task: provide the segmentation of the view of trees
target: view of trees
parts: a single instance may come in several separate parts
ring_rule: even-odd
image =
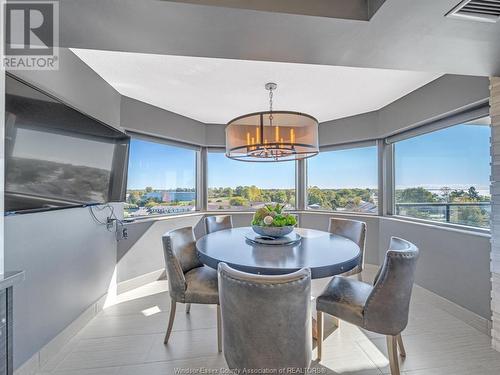
[[[235,188],[222,187],[216,188],[209,188],[208,197],[209,209],[217,210],[228,209],[238,210],[241,209],[258,208],[264,204],[272,202],[286,204],[288,208],[295,208],[295,189],[263,189],[253,186],[239,186]],[[308,189],[308,195],[309,199],[308,204],[311,209],[360,211],[376,212],[376,205],[377,193],[375,189],[321,189],[317,187],[312,187]]]
[[[315,186],[308,188],[308,206],[311,208],[317,208],[327,210],[337,210],[341,209],[356,212],[362,211],[375,213],[377,205],[377,189],[364,188],[366,189],[358,188],[328,189],[321,189]]]
[[[256,208],[270,202],[286,204],[290,208],[295,207],[295,189],[261,189],[254,185],[250,186],[238,186],[234,188],[229,187],[209,188],[208,191],[208,201],[209,209],[217,210],[226,209],[241,209]]]
[[[488,228],[489,224],[491,208],[489,195],[481,195],[473,185],[467,189],[452,189],[448,187],[432,190],[422,187],[414,187],[395,190],[396,210],[396,214],[418,218]],[[247,186],[208,188],[208,210],[236,210],[257,209],[267,203],[284,203],[288,209],[293,209],[295,205],[295,189],[264,189],[253,185]],[[194,209],[195,203],[195,190],[191,188],[180,188],[173,190],[156,190],[151,187],[147,187],[143,189],[132,189],[127,191],[126,216],[140,216],[154,214],[164,214],[190,211]],[[356,212],[377,213],[378,195],[376,189],[362,188],[323,189],[316,186],[308,187],[308,208],[323,210]]]
[[[416,187],[396,190],[395,194],[396,206],[396,214],[413,217],[479,227],[489,227],[490,214],[491,210],[489,205],[490,199],[490,195],[480,195],[473,185],[466,190],[460,189],[453,190],[448,187],[441,188],[438,192],[434,193],[422,187]]]

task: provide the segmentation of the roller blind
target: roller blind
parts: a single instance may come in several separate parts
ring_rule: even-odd
[[[146,134],[127,131],[126,133],[130,135],[133,138],[142,140],[146,141],[159,143],[171,146],[183,148],[188,149],[195,151],[201,151],[201,146],[183,142],[161,137]]]
[[[375,146],[376,144],[376,140],[370,140],[366,141],[352,142],[334,145],[330,145],[320,146],[320,152],[335,151],[350,149],[354,148],[358,148]]]

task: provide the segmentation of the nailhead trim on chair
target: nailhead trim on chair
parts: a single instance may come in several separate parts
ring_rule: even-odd
[[[386,281],[386,278],[380,280],[380,277],[377,281],[375,290],[373,292],[369,297],[365,304],[365,308],[363,312],[364,325],[367,326],[368,324],[368,319],[365,315],[369,315],[370,301],[376,297],[382,289]],[[388,250],[387,255],[388,262],[387,263],[387,267],[389,266],[394,258],[413,258],[417,256],[415,253],[405,253],[389,251]]]
[[[230,280],[243,285],[253,286],[257,287],[266,288],[278,288],[282,286],[287,286],[295,284],[298,284],[304,281],[307,277],[308,276],[304,276],[299,279],[291,281],[287,281],[282,283],[272,284],[252,283],[254,282],[245,281],[238,279],[236,279],[226,274],[222,273],[221,272],[221,277],[226,278],[224,279]]]
[[[182,280],[184,280],[184,289],[182,293],[182,297],[180,301],[175,301],[178,302],[185,303],[185,292],[187,288],[187,284],[186,283],[184,274],[182,271],[181,267],[174,254],[173,251],[171,244],[171,238],[169,234],[166,235],[167,243],[167,251],[171,257],[171,259],[174,259],[174,267],[177,274],[180,278]],[[168,271],[167,273],[167,278],[168,276]]]

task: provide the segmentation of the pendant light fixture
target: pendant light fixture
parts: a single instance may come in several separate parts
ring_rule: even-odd
[[[278,86],[274,83],[267,83],[264,88],[269,91],[269,111],[248,114],[235,118],[226,125],[226,156],[232,159],[243,161],[266,162],[272,162],[304,159],[318,154],[318,121],[310,115],[291,111],[273,111],[273,92]]]

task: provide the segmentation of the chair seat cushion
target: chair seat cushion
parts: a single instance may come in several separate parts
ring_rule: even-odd
[[[202,266],[193,269],[184,274],[187,286],[185,293],[185,303],[211,304],[219,304],[217,271],[206,266]]]
[[[349,278],[340,276],[335,276],[328,284],[323,292],[316,300],[316,305],[317,311],[322,311],[343,320],[350,322],[359,326],[363,326],[363,312],[366,301],[372,290],[372,286],[368,284]]]

